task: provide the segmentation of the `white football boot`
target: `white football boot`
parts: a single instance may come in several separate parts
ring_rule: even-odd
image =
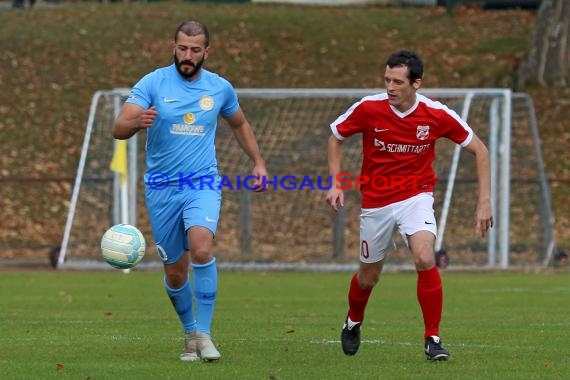
[[[185,334],[185,342],[183,350],[180,356],[180,360],[185,361],[199,361],[200,359],[197,352],[197,333],[198,332],[194,331],[188,334]]]
[[[210,335],[205,333],[197,332],[196,335],[197,350],[201,359],[205,361],[215,361],[220,359],[221,355],[215,346],[211,339]]]

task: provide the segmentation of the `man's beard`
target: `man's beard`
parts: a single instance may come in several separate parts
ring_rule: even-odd
[[[183,77],[187,79],[191,79],[201,68],[204,62],[204,58],[203,58],[198,62],[195,64],[190,61],[180,61],[174,53],[174,62],[177,70],[179,74]],[[187,64],[192,66],[193,68],[190,72],[186,72],[182,71],[181,66],[183,64]]]

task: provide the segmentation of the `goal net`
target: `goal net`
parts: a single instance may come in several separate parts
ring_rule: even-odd
[[[382,91],[378,89],[237,89],[240,103],[253,127],[268,168],[271,183],[266,193],[254,193],[244,188],[223,188],[222,212],[215,241],[215,253],[222,265],[261,268],[311,268],[323,270],[358,264],[360,195],[357,190],[346,191],[346,207],[339,213],[332,212],[325,203],[326,191],[318,189],[328,185],[327,140],[330,134],[329,124],[361,97]],[[496,224],[485,240],[475,236],[473,222],[477,196],[477,184],[474,157],[446,139],[438,140],[434,167],[439,178],[435,192],[438,233],[436,248],[447,252],[452,267],[486,267],[533,266],[547,264],[554,247],[550,197],[542,163],[536,119],[530,97],[504,89],[422,89],[421,93],[447,105],[464,118],[487,145],[491,156],[492,198]],[[141,266],[160,265],[159,258],[154,251],[144,198],[143,185],[145,133],[140,132],[128,141],[128,166],[127,193],[122,192],[118,175],[109,168],[116,142],[110,137],[113,123],[129,89],[98,91],[93,98],[61,249],[59,266],[81,266],[102,265],[99,250],[100,237],[111,225],[123,222],[137,225],[147,239],[149,249]],[[240,148],[224,119],[219,121],[216,144],[220,174],[234,182],[250,174],[252,164]],[[359,175],[362,156],[360,138],[352,138],[343,143],[343,171]],[[411,257],[402,239],[394,233],[394,250],[387,255],[386,265],[411,266]]]

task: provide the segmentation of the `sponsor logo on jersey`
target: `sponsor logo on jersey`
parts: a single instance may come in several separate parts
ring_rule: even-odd
[[[199,105],[202,110],[207,111],[211,110],[214,106],[214,101],[212,97],[207,95],[204,96],[203,95],[199,102]]]
[[[428,150],[431,144],[418,145],[404,144],[386,144],[386,150],[391,153],[408,153],[419,154],[423,153]]]
[[[200,136],[204,136],[205,132],[205,130],[204,126],[199,126],[184,124],[173,124],[170,130],[170,134],[183,135]]]
[[[408,144],[385,143],[384,141],[379,140],[375,138],[374,141],[374,146],[381,151],[386,151],[390,153],[408,153],[419,154],[423,153],[428,150],[431,144],[416,145]]]
[[[205,130],[204,126],[192,125],[196,120],[196,117],[194,113],[190,112],[183,115],[183,124],[181,123],[172,124],[170,131],[171,134],[181,135],[200,136],[205,136]]]
[[[374,146],[378,148],[381,151],[385,151],[386,149],[385,143],[382,141],[375,138],[374,141]]]
[[[196,119],[194,114],[190,112],[184,115],[183,118],[184,123],[189,124],[193,124],[195,122],[195,118]]]
[[[424,140],[428,138],[429,134],[429,126],[418,126],[416,135],[419,140]]]

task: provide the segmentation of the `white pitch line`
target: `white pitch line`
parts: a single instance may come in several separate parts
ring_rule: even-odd
[[[504,348],[513,349],[524,348],[521,346],[514,346],[512,345],[506,346],[497,345],[479,344],[453,343],[451,344],[445,342],[445,346],[451,347],[474,348]],[[410,346],[417,346],[423,344],[420,342],[389,342],[384,340],[374,339],[372,340],[361,340],[361,343],[376,345],[387,345]],[[311,340],[310,343],[313,344],[340,344],[340,340]],[[525,348],[529,348],[527,345]]]
[[[504,287],[500,288],[478,289],[467,290],[468,293],[476,294],[483,293],[514,293],[518,294],[522,293],[535,294],[551,294],[570,293],[570,287],[560,287],[544,288],[536,289],[538,288],[520,287]]]
[[[340,340],[318,339],[312,339],[308,340],[302,339],[298,339],[293,335],[289,337],[279,337],[267,338],[259,337],[237,338],[231,338],[223,339],[225,343],[242,342],[254,342],[262,344],[299,342],[320,345],[340,345]],[[502,349],[511,351],[514,350],[524,350],[535,349],[538,347],[532,346],[479,344],[457,343],[445,343],[445,347],[450,347],[470,349]],[[176,337],[170,336],[139,336],[113,335],[108,337],[111,341],[124,341],[128,342],[143,341],[183,341],[184,338],[180,336]],[[369,345],[384,345],[412,347],[424,346],[421,341],[413,342],[401,342],[388,341],[381,339],[362,339],[361,343]],[[12,337],[0,336],[0,342],[5,342],[9,343],[13,341],[24,342],[36,342],[51,341],[51,336],[40,336],[31,337],[27,336],[17,337]]]

